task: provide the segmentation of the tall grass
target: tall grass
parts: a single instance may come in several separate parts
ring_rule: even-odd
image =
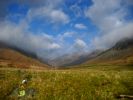
[[[25,100],[116,100],[118,95],[123,94],[128,94],[133,95],[133,72],[131,71],[106,71],[92,70],[86,69],[84,70],[56,70],[36,71],[14,70],[11,71],[7,70],[0,70],[0,100],[16,100],[18,99],[18,95],[12,95],[13,92],[19,85],[24,78],[28,78],[28,82],[26,88],[27,89],[31,89],[31,88],[35,90],[35,92],[33,96],[24,96]]]

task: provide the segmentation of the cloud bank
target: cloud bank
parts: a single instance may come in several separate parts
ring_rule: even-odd
[[[55,50],[60,48],[60,45],[56,43],[53,37],[44,33],[39,34],[41,35],[36,35],[32,33],[28,32],[25,32],[26,30],[25,24],[23,23],[19,25],[19,26],[9,22],[4,22],[0,24],[0,31],[1,29],[0,37],[0,41],[3,41],[9,43],[11,45],[17,46],[19,48],[29,51],[33,52],[39,55],[44,55],[40,58],[44,58],[42,57],[48,54],[46,53],[49,51]],[[45,57],[48,58],[48,57],[49,56]]]
[[[133,16],[128,14],[130,14],[129,10],[128,12],[128,7],[132,5],[132,0],[91,0],[93,1],[93,5],[86,10],[85,11],[85,15],[93,21],[96,26],[100,29],[99,35],[95,37],[92,41],[92,45],[93,45],[98,49],[106,49],[112,46],[117,42],[122,39],[128,37],[132,37],[133,35],[133,20],[127,21],[126,18],[128,16]]]

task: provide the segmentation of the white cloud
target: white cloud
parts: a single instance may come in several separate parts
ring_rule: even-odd
[[[121,0],[93,0],[93,5],[85,11],[85,15],[93,21],[101,30],[107,32],[105,31],[113,30],[111,29],[116,28],[120,26],[123,22],[123,17],[124,17],[126,13],[124,8],[121,5]]]
[[[74,32],[68,31],[62,34],[60,34],[57,36],[57,40],[61,42],[62,43],[64,43],[64,39],[66,38],[70,38],[75,37],[76,33]]]
[[[69,44],[69,47],[68,45],[65,53],[68,54],[78,53],[79,54],[83,54],[87,52],[88,52],[88,44],[87,46],[86,42],[79,38],[75,39],[74,43]]]
[[[93,5],[86,10],[85,11],[85,15],[93,21],[93,22],[100,30],[101,31],[99,35],[94,38],[94,40],[92,40],[92,45],[94,45],[96,49],[98,48],[102,49],[102,48],[106,49],[114,45],[115,43],[124,38],[133,36],[133,22],[126,21],[125,18],[128,14],[129,13],[126,6],[127,6],[126,4],[120,5],[126,1],[122,0],[91,0],[93,1]]]
[[[28,19],[30,20],[34,18],[35,17],[36,17],[46,20],[50,21],[50,22],[55,24],[58,23],[65,24],[69,22],[69,16],[66,14],[60,9],[55,9],[47,7],[41,7],[39,8],[34,8],[29,11],[28,15]]]
[[[63,37],[71,37],[75,34],[77,33],[71,32],[65,32],[63,35]]]
[[[69,18],[63,11],[59,10],[55,10],[51,11],[51,12],[50,16],[53,21],[53,23],[59,22],[64,23],[64,24],[69,22]]]
[[[53,44],[49,45],[50,47],[48,48],[53,49],[58,49],[62,47],[60,45],[56,43],[51,43]]]
[[[78,29],[86,29],[87,28],[84,24],[78,23],[77,25],[76,23],[74,27]]]
[[[74,47],[79,48],[77,49],[82,49],[87,47],[87,45],[84,41],[80,39],[76,39],[75,42]]]
[[[95,38],[92,42],[93,45],[98,49],[103,49],[101,48],[106,49],[113,46],[117,41],[119,41],[124,38],[128,38],[133,37],[133,23],[129,23],[127,24],[122,26],[112,31],[107,33],[108,34],[102,34],[104,35]]]

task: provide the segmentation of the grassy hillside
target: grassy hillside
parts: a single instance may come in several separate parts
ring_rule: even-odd
[[[12,49],[6,48],[0,48],[0,67],[3,67],[8,66],[6,67],[10,66],[8,67],[13,67],[28,68],[37,66],[44,67],[49,67],[47,65],[42,63],[36,59],[32,58],[22,54],[22,53],[19,52]]]
[[[122,50],[120,51],[114,50],[110,50],[104,53],[103,53],[95,58],[91,60],[87,61],[89,62],[84,63],[84,65],[91,64],[104,64],[108,65],[109,64],[110,65],[111,64],[115,65],[113,64],[118,65],[133,65],[133,52],[132,54],[133,48],[129,48],[129,49]]]
[[[118,100],[118,96],[122,94],[131,95],[133,95],[133,83],[132,85],[133,79],[133,71],[125,70],[118,71],[112,70],[105,71],[100,69],[95,69],[91,69],[65,70],[47,70],[43,71],[27,70],[15,70],[11,69],[7,70],[7,69],[0,70],[0,100],[15,100],[19,99],[28,100]],[[21,82],[24,78],[28,78],[28,82],[25,89],[26,91],[26,96],[24,97],[19,98],[18,95],[18,88]]]
[[[121,41],[117,43],[115,43],[117,44],[110,49],[102,53],[96,57],[90,60],[89,60],[82,65],[93,65],[91,64],[96,65],[100,65],[98,64],[105,65],[133,65],[133,39],[125,39]]]

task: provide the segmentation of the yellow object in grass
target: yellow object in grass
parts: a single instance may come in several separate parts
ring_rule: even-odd
[[[25,96],[25,90],[20,90],[19,93],[19,97],[21,97]]]

